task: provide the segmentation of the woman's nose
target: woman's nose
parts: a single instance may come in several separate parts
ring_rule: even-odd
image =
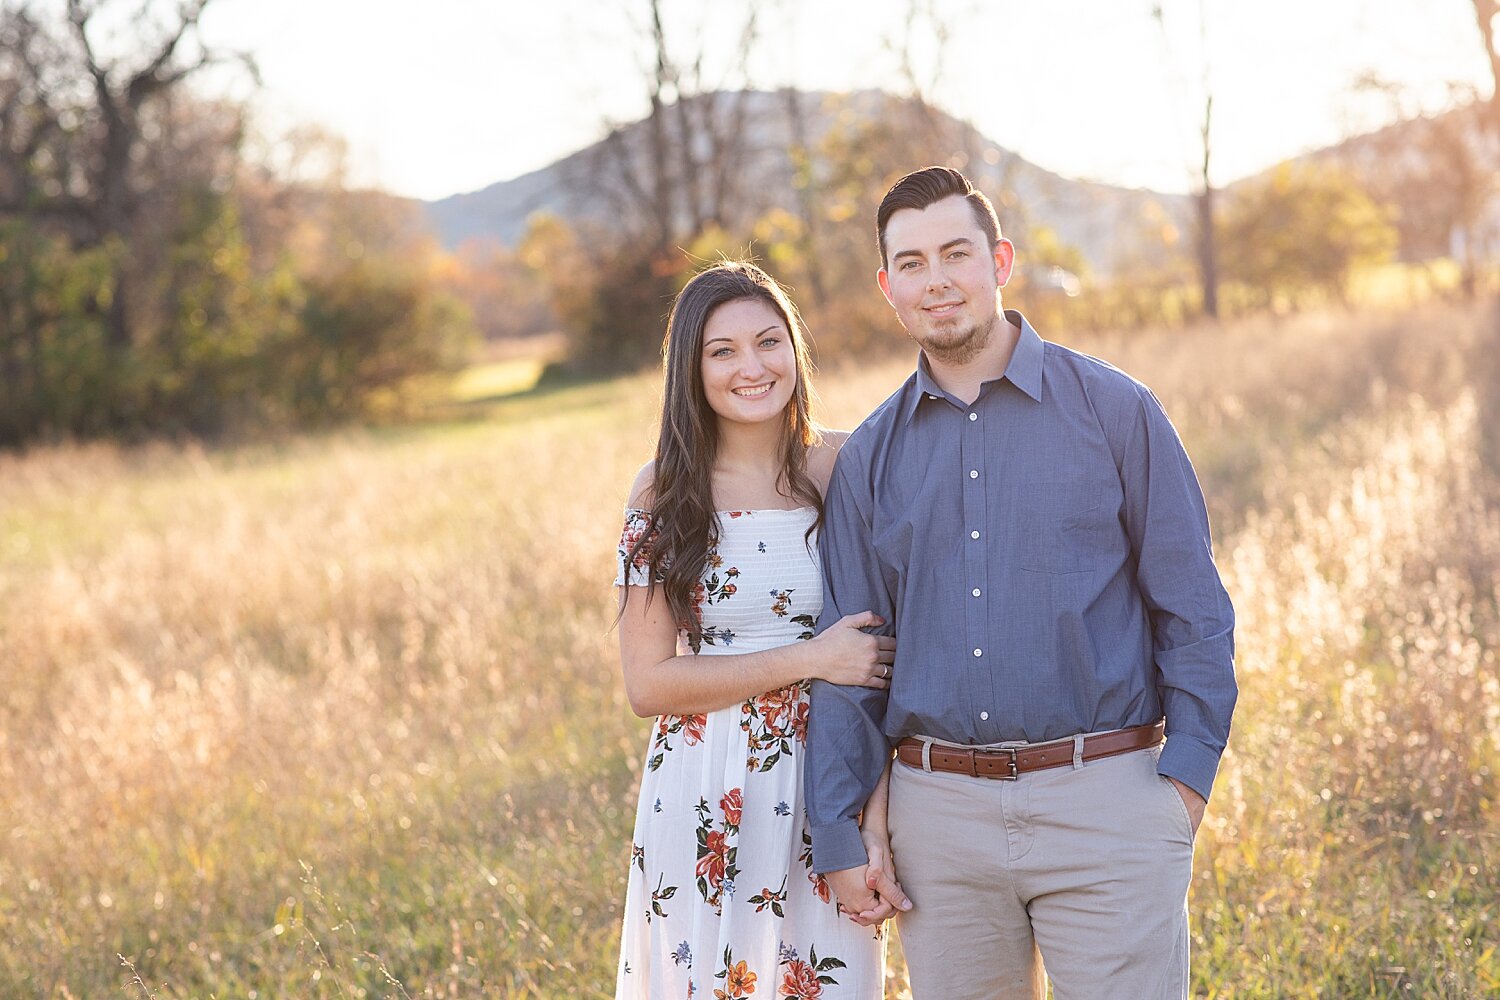
[[[750,352],[742,356],[740,371],[742,377],[751,378],[761,376],[767,370],[763,361],[756,352]]]

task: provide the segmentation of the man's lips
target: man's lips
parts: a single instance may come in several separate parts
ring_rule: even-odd
[[[956,301],[921,307],[923,311],[936,318],[943,318],[952,315],[958,311],[963,304],[961,301]]]

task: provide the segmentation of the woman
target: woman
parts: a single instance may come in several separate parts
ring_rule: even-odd
[[[809,356],[798,314],[775,281],[750,263],[725,262],[695,275],[674,302],[664,347],[665,395],[658,449],[633,486],[620,547],[620,642],[626,692],[637,715],[658,717],[649,746],[635,828],[616,996],[623,998],[774,997],[868,1000],[884,995],[879,925],[839,915],[824,878],[811,872],[811,843],[801,802],[808,678],[886,689],[896,641],[861,631],[881,620],[870,612],[847,616],[815,639],[812,630],[822,605],[820,570],[814,543],[823,495],[843,433],[820,434],[810,420]],[[864,839],[876,865],[889,866],[884,779],[865,810]]]

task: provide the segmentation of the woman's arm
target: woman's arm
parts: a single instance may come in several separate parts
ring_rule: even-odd
[[[677,654],[677,625],[665,596],[638,586],[625,603],[618,623],[621,655],[627,697],[635,714],[647,718],[662,714],[700,714],[743,702],[748,698],[813,677],[847,685],[887,689],[894,659],[895,639],[867,634],[861,629],[885,624],[882,618],[870,612],[847,615],[816,638],[753,653],[703,656]],[[643,511],[652,505],[653,464],[648,462],[637,474],[627,507]],[[818,479],[822,464],[831,469],[834,448],[819,447],[815,473],[820,490],[826,485],[826,472]],[[832,431],[836,444],[848,435]]]
[[[818,637],[752,653],[708,656],[677,654],[677,624],[663,595],[657,592],[648,602],[645,588],[636,588],[623,610],[618,625],[626,694],[634,712],[643,718],[663,714],[699,714],[736,704],[756,695],[814,677],[840,684],[886,689],[895,649],[895,639],[867,634],[861,629],[884,623],[870,612],[848,615]]]

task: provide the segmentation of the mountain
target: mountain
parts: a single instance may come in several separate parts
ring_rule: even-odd
[[[1062,243],[1076,247],[1096,273],[1108,273],[1140,251],[1142,227],[1158,232],[1168,224],[1183,229],[1190,215],[1187,197],[1066,178],[1033,164],[937,109],[922,105],[914,118],[912,101],[872,90],[850,94],[747,91],[711,94],[689,99],[691,106],[663,108],[661,122],[644,119],[615,129],[605,139],[535,172],[426,204],[427,217],[444,244],[453,247],[475,238],[515,246],[533,212],[551,212],[576,225],[619,226],[630,199],[620,195],[631,174],[644,177],[651,128],[664,128],[674,140],[684,117],[703,122],[742,121],[743,144],[735,157],[736,204],[744,221],[776,208],[795,210],[797,168],[790,151],[797,145],[817,151],[831,141],[858,144],[858,137],[885,135],[888,155],[894,122],[914,122],[926,134],[944,137],[928,147],[907,140],[906,149],[919,148],[916,158],[897,161],[915,167],[931,162],[955,162],[993,199],[1007,235],[1023,240],[1033,226],[1047,226]],[[855,206],[847,225],[869,225],[875,204]],[[812,162],[826,174],[829,166],[815,151]]]

